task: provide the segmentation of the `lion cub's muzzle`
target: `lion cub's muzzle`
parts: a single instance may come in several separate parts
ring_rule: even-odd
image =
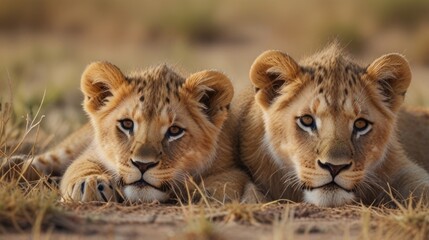
[[[146,162],[130,159],[131,163],[140,171],[142,175],[148,170],[158,165],[159,162],[153,161]]]
[[[344,164],[333,164],[328,162],[322,163],[319,159],[318,161],[318,165],[323,169],[327,170],[331,174],[333,181],[335,178],[340,172],[350,169],[352,163]]]
[[[141,173],[142,177],[146,171],[155,167],[159,164],[162,153],[157,147],[152,144],[148,143],[143,144],[139,143],[137,143],[134,147],[132,152],[133,154],[130,159],[131,164],[137,168]]]

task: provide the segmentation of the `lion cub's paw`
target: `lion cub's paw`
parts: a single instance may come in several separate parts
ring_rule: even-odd
[[[267,200],[263,193],[261,192],[255,184],[251,183],[247,183],[244,189],[244,191],[241,200],[242,203],[253,204],[258,203],[262,203],[267,202]]]
[[[64,198],[65,201],[74,201],[87,202],[94,201],[107,202],[111,201],[115,202],[117,201],[115,193],[114,186],[111,180],[108,176],[104,175],[92,175],[84,177],[78,179],[74,182],[71,188],[66,188],[70,190]]]

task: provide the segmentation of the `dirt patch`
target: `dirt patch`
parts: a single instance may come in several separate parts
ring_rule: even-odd
[[[132,206],[126,206],[119,204],[77,204],[64,206],[66,210],[74,219],[74,225],[68,229],[48,228],[43,233],[25,232],[8,233],[4,235],[5,239],[28,239],[29,235],[40,234],[41,238],[62,239],[75,239],[84,237],[88,239],[130,239],[134,238],[151,239],[284,239],[290,237],[297,239],[305,239],[309,237],[316,239],[324,239],[360,238],[362,230],[361,222],[362,216],[362,208],[355,206],[336,208],[321,208],[306,204],[281,204],[277,203],[265,205],[253,205],[231,204],[216,206],[186,205],[185,206],[175,205],[147,204]]]

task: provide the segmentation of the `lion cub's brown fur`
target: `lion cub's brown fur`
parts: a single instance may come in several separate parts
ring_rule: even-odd
[[[65,171],[61,184],[61,191],[65,200],[86,201],[107,201],[116,199],[115,191],[116,185],[126,200],[133,202],[163,201],[178,197],[188,201],[188,192],[196,188],[189,180],[193,179],[203,193],[220,201],[240,200],[244,192],[251,188],[248,175],[237,166],[230,150],[232,145],[230,137],[227,133],[230,129],[227,121],[230,103],[233,96],[233,88],[229,79],[222,73],[215,71],[204,71],[193,74],[186,79],[164,65],[125,75],[115,66],[106,62],[96,62],[88,66],[82,76],[81,87],[85,97],[83,105],[90,119],[90,123],[52,150],[35,158],[31,164],[42,173],[60,175]]]
[[[398,140],[396,119],[411,79],[411,72],[407,62],[401,54],[388,54],[377,59],[367,67],[363,67],[353,62],[336,43],[321,52],[299,63],[288,55],[279,51],[267,51],[256,59],[250,71],[250,77],[254,90],[249,90],[242,95],[234,111],[240,117],[238,121],[240,128],[237,138],[240,157],[251,173],[254,180],[268,199],[288,199],[294,201],[306,201],[321,206],[337,206],[361,201],[367,204],[388,202],[392,199],[388,195],[390,187],[397,198],[408,198],[411,194],[428,200],[429,176],[425,170],[408,158]],[[411,141],[420,141],[407,134],[408,128],[414,128],[412,132],[418,131],[417,126],[404,125],[400,124],[403,140],[421,166],[428,168],[427,156],[414,152]],[[406,112],[401,115],[405,122],[408,117]],[[422,152],[424,143],[416,147]]]

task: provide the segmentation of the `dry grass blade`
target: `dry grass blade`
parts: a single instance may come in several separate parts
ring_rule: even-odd
[[[375,222],[377,223],[379,234],[386,238],[391,239],[419,239],[423,240],[429,238],[429,209],[423,205],[419,204],[417,206],[413,206],[413,204],[409,204],[408,207],[404,206],[399,209],[384,209],[383,213],[376,212],[375,216]]]
[[[192,217],[188,217],[186,220],[186,225],[182,233],[175,237],[179,239],[189,239],[194,240],[192,239],[211,240],[219,240],[223,238],[213,222],[208,220],[205,215],[201,213]]]
[[[57,191],[53,191],[52,188],[45,178],[29,184],[25,183],[21,184],[17,182],[0,182],[0,231],[5,232],[5,231],[14,230],[22,231],[26,229],[33,229],[33,232],[38,232],[49,227],[53,227],[63,229],[76,230],[76,224],[74,224],[78,219],[65,212],[60,206],[58,202],[59,197]]]
[[[79,219],[65,212],[59,204],[59,195],[56,184],[55,186],[48,177],[38,176],[36,181],[32,181],[24,176],[31,166],[27,163],[9,161],[10,157],[19,152],[21,146],[31,132],[39,128],[39,126],[44,116],[38,117],[39,116],[44,96],[33,119],[27,114],[26,125],[26,129],[23,131],[16,128],[11,121],[12,117],[12,100],[7,103],[0,103],[0,166],[2,169],[0,177],[0,232],[21,231],[32,229],[33,236],[37,237],[41,231],[52,227],[61,229],[76,230],[78,225],[76,223]],[[24,159],[30,159],[31,153],[25,152]],[[31,152],[34,150],[35,141],[30,148]],[[3,172],[3,168],[8,169]]]

